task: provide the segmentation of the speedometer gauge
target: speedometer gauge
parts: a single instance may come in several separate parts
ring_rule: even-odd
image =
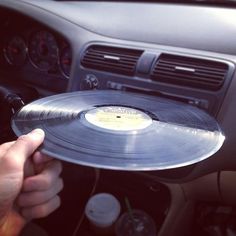
[[[19,66],[23,65],[26,59],[27,55],[27,49],[26,44],[23,38],[19,36],[15,36],[11,38],[10,39],[6,44],[6,45],[4,48],[4,55],[7,62],[11,65],[15,66]]]
[[[63,48],[60,54],[60,58],[59,62],[60,64],[60,68],[63,74],[66,78],[69,78],[71,66],[72,60],[72,52],[70,47],[68,46],[67,46]]]
[[[58,60],[58,46],[55,38],[53,34],[47,31],[42,30],[35,33],[34,33],[30,39],[29,44],[29,56],[31,61],[33,65],[42,70],[48,70],[54,67]]]

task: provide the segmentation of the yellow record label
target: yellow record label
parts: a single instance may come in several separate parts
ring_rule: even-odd
[[[131,108],[119,106],[103,106],[105,107],[101,107],[93,109],[87,112],[85,115],[86,120],[90,123],[101,128],[112,130],[123,131],[127,131],[144,129],[145,128],[152,124],[152,120],[150,116],[149,116],[145,113],[139,110]]]

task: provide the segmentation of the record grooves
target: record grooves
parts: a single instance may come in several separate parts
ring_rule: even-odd
[[[42,152],[46,153],[56,158],[78,164],[100,168],[122,170],[159,170],[180,167],[196,163],[209,157],[219,150],[223,143],[224,137],[220,128],[215,119],[203,111],[193,106],[170,100],[163,98],[118,91],[104,90],[106,91],[84,91],[60,94],[40,99],[29,104],[22,108],[14,117],[12,121],[12,128],[17,135],[25,134],[35,128],[42,128],[46,134],[45,140],[41,148]]]

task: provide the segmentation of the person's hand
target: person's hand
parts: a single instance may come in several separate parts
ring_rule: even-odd
[[[44,139],[44,131],[37,129],[30,133],[19,137],[16,141],[3,144],[0,147],[0,235],[14,236],[18,234],[26,222],[31,219],[45,217],[60,206],[60,199],[57,194],[62,190],[63,186],[62,180],[59,176],[62,170],[62,166],[60,162],[34,151],[40,146]]]

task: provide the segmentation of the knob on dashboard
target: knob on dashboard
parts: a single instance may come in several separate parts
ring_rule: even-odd
[[[96,76],[92,74],[89,74],[82,80],[81,85],[81,89],[84,90],[92,90],[97,88],[98,86],[98,80]]]

